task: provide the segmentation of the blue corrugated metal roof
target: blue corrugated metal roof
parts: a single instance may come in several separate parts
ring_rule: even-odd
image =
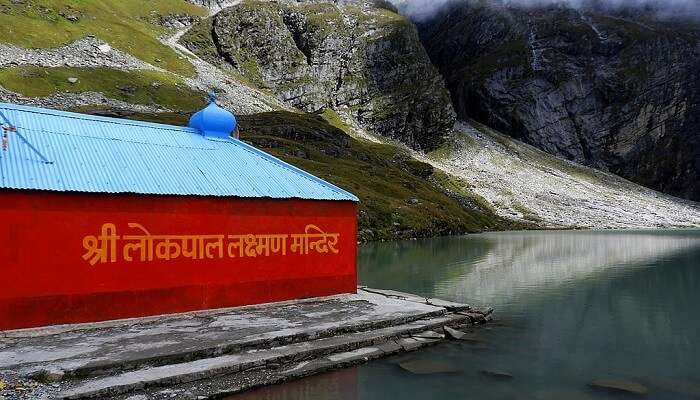
[[[190,128],[72,113],[10,104],[0,103],[0,110],[29,142],[52,163],[44,163],[39,155],[17,137],[17,133],[9,133],[10,143],[8,151],[0,151],[0,188],[109,193],[127,193],[175,195],[220,196],[260,198],[288,198],[359,201],[354,195],[284,162],[241,141],[204,137],[196,130]]]

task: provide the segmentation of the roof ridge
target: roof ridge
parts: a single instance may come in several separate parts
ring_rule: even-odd
[[[316,176],[305,171],[286,162],[247,143],[239,139],[237,144],[240,144],[243,148],[245,150],[255,154],[266,161],[274,163],[315,183],[320,184],[341,195],[348,196],[354,199],[354,201],[359,201],[359,198],[353,194],[339,187]]]
[[[67,111],[24,105],[18,105],[10,103],[6,103],[0,102],[0,109],[11,110],[17,111],[18,110],[31,113],[56,116],[74,119],[100,122],[124,125],[129,125],[184,132],[197,132],[195,129],[184,126],[175,125],[122,118],[104,116]]]
[[[50,130],[40,130],[29,128],[21,127],[23,132],[45,133],[50,134],[68,136],[78,136],[84,138],[107,141],[117,141],[121,142],[155,146],[188,149],[205,150],[214,151],[218,149],[211,147],[197,147],[182,145],[173,145],[165,143],[157,143],[142,141],[130,140],[114,137],[103,137],[88,135],[80,135]]]

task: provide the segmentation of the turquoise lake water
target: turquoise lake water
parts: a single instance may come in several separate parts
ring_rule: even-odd
[[[360,282],[370,287],[392,289],[476,305],[493,306],[499,323],[477,330],[485,342],[480,345],[447,342],[431,348],[244,394],[232,399],[317,399],[356,400],[525,399],[558,400],[634,398],[593,390],[587,385],[596,378],[620,379],[641,384],[649,388],[648,399],[700,399],[700,231],[581,232],[511,232],[364,245],[359,252]],[[414,375],[397,366],[402,360],[435,360],[459,371],[450,374]],[[509,380],[496,380],[478,373],[483,369],[506,371],[514,376]]]

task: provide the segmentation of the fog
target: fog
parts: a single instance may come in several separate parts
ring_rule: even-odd
[[[610,12],[644,10],[660,18],[685,17],[700,18],[700,0],[485,0],[391,0],[405,15],[418,20],[429,18],[449,4],[454,3],[475,2],[482,3],[487,2],[495,6],[518,7],[537,7],[557,5],[580,9],[592,9]]]

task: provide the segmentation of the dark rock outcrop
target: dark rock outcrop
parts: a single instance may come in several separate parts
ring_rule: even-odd
[[[247,1],[223,10],[188,33],[181,41],[199,55],[226,65],[234,72],[243,76],[257,86],[268,89],[285,102],[307,112],[315,112],[327,107],[346,112],[367,128],[387,137],[399,140],[417,149],[431,149],[438,146],[454,125],[455,115],[443,79],[431,63],[412,23],[388,9],[363,5],[320,3],[292,4]]]
[[[700,48],[700,24],[690,21],[657,19],[653,15],[618,13],[612,14],[592,9],[581,10],[559,7],[523,9],[460,3],[418,26],[422,39],[433,62],[441,71],[451,92],[457,113],[461,118],[472,118],[551,153],[587,165],[613,172],[640,184],[677,196],[700,200]]]

